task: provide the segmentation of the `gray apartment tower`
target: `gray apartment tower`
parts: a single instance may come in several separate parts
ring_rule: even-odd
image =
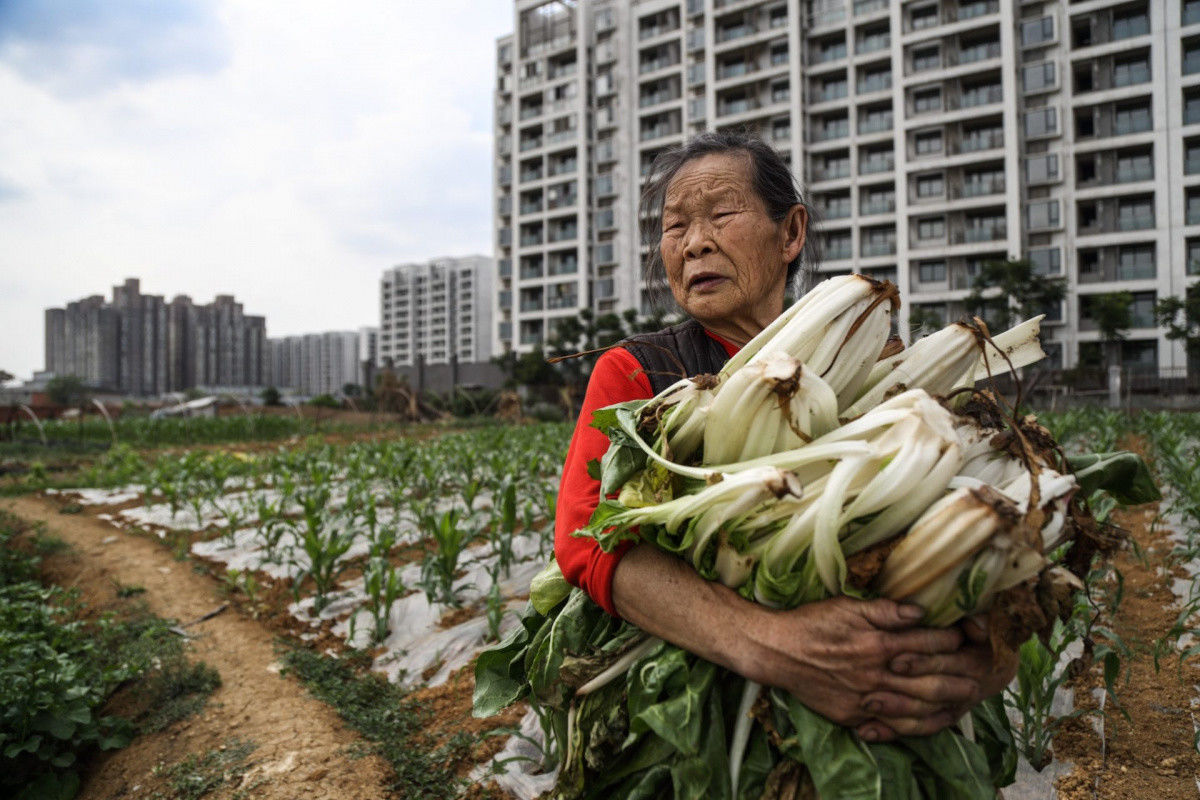
[[[494,262],[486,255],[452,258],[437,258],[425,263],[403,264],[386,270],[381,279],[381,321],[378,344],[378,362],[380,366],[408,367],[416,365],[421,358],[428,365],[487,362],[491,356],[493,284]]]
[[[268,365],[266,383],[281,389],[289,389],[303,395],[342,395],[345,385],[370,386],[376,355],[378,328],[364,327],[354,331],[336,331],[268,339]]]
[[[1186,368],[1185,350],[1154,325],[1154,302],[1183,292],[1200,270],[1200,0],[901,0],[516,0],[513,33],[498,40],[495,122],[495,351],[531,349],[546,338],[557,320],[580,312],[646,308],[636,199],[655,155],[701,130],[735,128],[756,132],[784,153],[821,215],[825,274],[859,271],[897,282],[904,298],[901,331],[914,307],[947,323],[964,312],[964,299],[983,262],[1010,257],[1028,257],[1040,272],[1065,277],[1068,297],[1048,313],[1043,335],[1053,363],[1067,368],[1090,358],[1101,344],[1089,307],[1099,293],[1130,292],[1134,322],[1120,348],[1123,364],[1166,373]]]
[[[242,305],[228,295],[218,295],[211,304],[197,306],[181,294],[168,303],[162,296],[141,294],[139,279],[132,278],[115,287],[111,304],[98,295],[45,311],[46,370],[57,375],[74,375],[95,388],[139,396],[155,395],[197,387],[228,387],[255,386],[263,384],[265,325],[264,317],[244,315]]]

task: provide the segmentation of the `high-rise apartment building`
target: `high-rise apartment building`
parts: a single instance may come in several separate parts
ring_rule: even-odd
[[[367,386],[371,384],[378,328],[365,327],[354,331],[338,331],[274,338],[268,340],[267,383],[281,389],[288,389],[304,395],[342,395],[347,385]]]
[[[378,365],[405,367],[416,365],[422,359],[427,364],[487,362],[491,356],[493,277],[495,267],[492,259],[483,255],[457,258],[437,258],[426,263],[398,265],[385,271],[381,280],[381,321],[378,340]]]
[[[495,124],[495,351],[531,349],[550,335],[556,320],[588,308],[603,311],[646,307],[636,199],[655,155],[702,130],[734,128],[757,132],[785,155],[820,215],[824,274],[857,271],[896,281],[903,293],[902,332],[913,309],[946,322],[957,317],[983,262],[1012,256],[1029,258],[1040,272],[1066,278],[1067,300],[1048,311],[1044,334],[1053,363],[1070,367],[1095,355],[1102,342],[1090,310],[1098,293],[1130,292],[1133,324],[1120,348],[1124,364],[1166,370],[1185,368],[1185,350],[1154,325],[1154,302],[1183,292],[1193,275],[1200,275],[1200,0],[1092,0],[1085,2],[971,0],[516,0],[513,34],[498,40]]]
[[[111,304],[98,295],[45,311],[46,370],[55,374],[76,376],[95,388],[144,396],[199,387],[238,387],[262,385],[266,320],[260,316],[248,316],[231,295],[218,295],[211,304],[197,306],[186,296],[177,296],[168,304],[161,295],[142,295],[138,279],[127,279],[123,285],[114,287]]]

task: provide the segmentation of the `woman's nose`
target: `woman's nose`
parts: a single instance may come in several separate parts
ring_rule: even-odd
[[[698,221],[691,224],[688,228],[684,243],[683,253],[686,259],[694,259],[715,251],[715,245],[711,236],[711,227],[703,221]]]

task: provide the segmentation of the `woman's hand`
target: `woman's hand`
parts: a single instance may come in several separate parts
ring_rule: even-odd
[[[921,735],[935,732],[957,720],[957,710],[977,697],[981,691],[977,669],[939,670],[942,659],[957,659],[964,651],[964,636],[959,630],[916,627],[923,612],[915,606],[903,606],[888,600],[862,601],[841,597],[807,605],[785,612],[768,612],[760,617],[750,635],[760,643],[760,653],[738,671],[760,682],[789,690],[810,708],[840,724],[854,728],[867,741],[884,741],[900,734]],[[926,668],[906,672],[892,668],[898,663],[908,663],[918,658]]]
[[[964,635],[963,645],[953,652],[936,654],[909,652],[896,657],[888,664],[892,672],[906,677],[957,676],[971,680],[977,687],[975,694],[961,703],[944,708],[941,713],[949,715],[949,724],[958,719],[980,702],[1002,691],[1015,677],[1019,659],[1015,653],[996,654],[990,644],[985,617],[974,617],[963,621],[960,627]],[[860,735],[869,730],[878,742],[908,732],[892,725],[894,718],[908,718],[933,711],[931,707],[920,703],[916,698],[890,693],[882,693],[869,699],[878,703],[878,717],[860,728]]]
[[[939,629],[918,627],[921,609],[884,600],[863,601],[840,597],[785,611],[773,610],[746,600],[729,588],[704,579],[683,561],[645,543],[631,548],[617,565],[612,584],[614,603],[622,617],[646,631],[761,684],[782,688],[795,694],[802,702],[835,722],[852,727],[868,741],[883,741],[899,735],[928,735],[952,724],[974,703],[1002,688],[981,630]]]

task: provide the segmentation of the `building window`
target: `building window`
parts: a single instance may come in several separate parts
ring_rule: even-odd
[[[911,30],[917,30],[935,26],[939,23],[938,16],[938,7],[935,5],[929,5],[909,9],[910,13],[909,17]]]
[[[1153,228],[1155,223],[1154,218],[1153,199],[1145,197],[1121,199],[1118,203],[1118,229],[1122,231],[1139,230]],[[1191,206],[1189,197],[1189,211]]]
[[[1116,168],[1116,182],[1123,183],[1149,180],[1153,179],[1153,162],[1151,153],[1145,152],[1138,153],[1118,153]],[[1196,155],[1200,159],[1200,151]]]
[[[1122,246],[1118,249],[1118,279],[1123,281],[1152,279],[1156,278],[1155,244],[1139,244]]]
[[[1200,238],[1189,238],[1187,241],[1187,251],[1186,255],[1187,259],[1185,267],[1187,275],[1200,275]]]
[[[946,280],[946,265],[944,261],[923,261],[918,263],[918,280],[923,283],[942,282]]]
[[[1028,257],[1033,267],[1034,273],[1038,275],[1056,275],[1061,273],[1061,252],[1059,248],[1040,248],[1028,251]]]
[[[1025,137],[1035,137],[1058,134],[1058,126],[1057,109],[1053,107],[1049,107],[1027,112],[1024,117]]]
[[[1060,223],[1060,209],[1058,200],[1043,201],[1026,204],[1026,223],[1028,228],[1033,230],[1058,227]]]
[[[929,131],[916,134],[914,140],[916,153],[919,155],[925,155],[938,153],[942,152],[943,147],[942,142],[942,135],[941,131]]]
[[[1057,84],[1056,64],[1050,60],[1042,63],[1025,66],[1023,70],[1023,77],[1025,92],[1031,92],[1040,91],[1054,88]]]
[[[1047,16],[1039,19],[1025,21],[1021,26],[1021,39],[1023,47],[1033,47],[1050,42],[1055,38],[1054,21],[1052,17]]]
[[[1059,163],[1057,153],[1026,158],[1025,164],[1026,168],[1026,179],[1029,184],[1042,183],[1057,180],[1059,176]]]
[[[945,219],[941,217],[918,219],[917,230],[917,238],[923,240],[940,240],[945,238]]]
[[[1113,87],[1122,87],[1150,82],[1151,77],[1150,65],[1148,55],[1138,55],[1113,60]],[[1184,62],[1184,73],[1188,74],[1187,68],[1189,51],[1185,49]],[[1196,53],[1200,61],[1200,48],[1197,48]]]
[[[1144,7],[1130,10],[1114,12],[1112,26],[1112,40],[1115,41],[1150,34],[1148,13]]]
[[[1185,26],[1192,25],[1200,22],[1200,0],[1186,0],[1182,5],[1181,24]]]
[[[826,259],[835,260],[849,259],[852,255],[851,240],[851,236],[849,232],[827,233],[825,252]]]
[[[942,96],[940,87],[935,87],[914,92],[913,97],[914,113],[928,113],[942,110]]]
[[[918,198],[939,198],[944,196],[945,192],[944,178],[942,174],[923,175],[916,178],[916,194]]]
[[[1200,224],[1200,190],[1192,189],[1187,192],[1186,197],[1186,209],[1185,224],[1190,225],[1195,225]]]
[[[1151,109],[1149,103],[1140,103],[1132,105],[1117,106],[1115,114],[1114,123],[1114,135],[1126,135],[1150,131],[1152,127]]]
[[[914,73],[941,68],[940,50],[938,46],[932,46],[913,50],[912,58],[912,70]]]

